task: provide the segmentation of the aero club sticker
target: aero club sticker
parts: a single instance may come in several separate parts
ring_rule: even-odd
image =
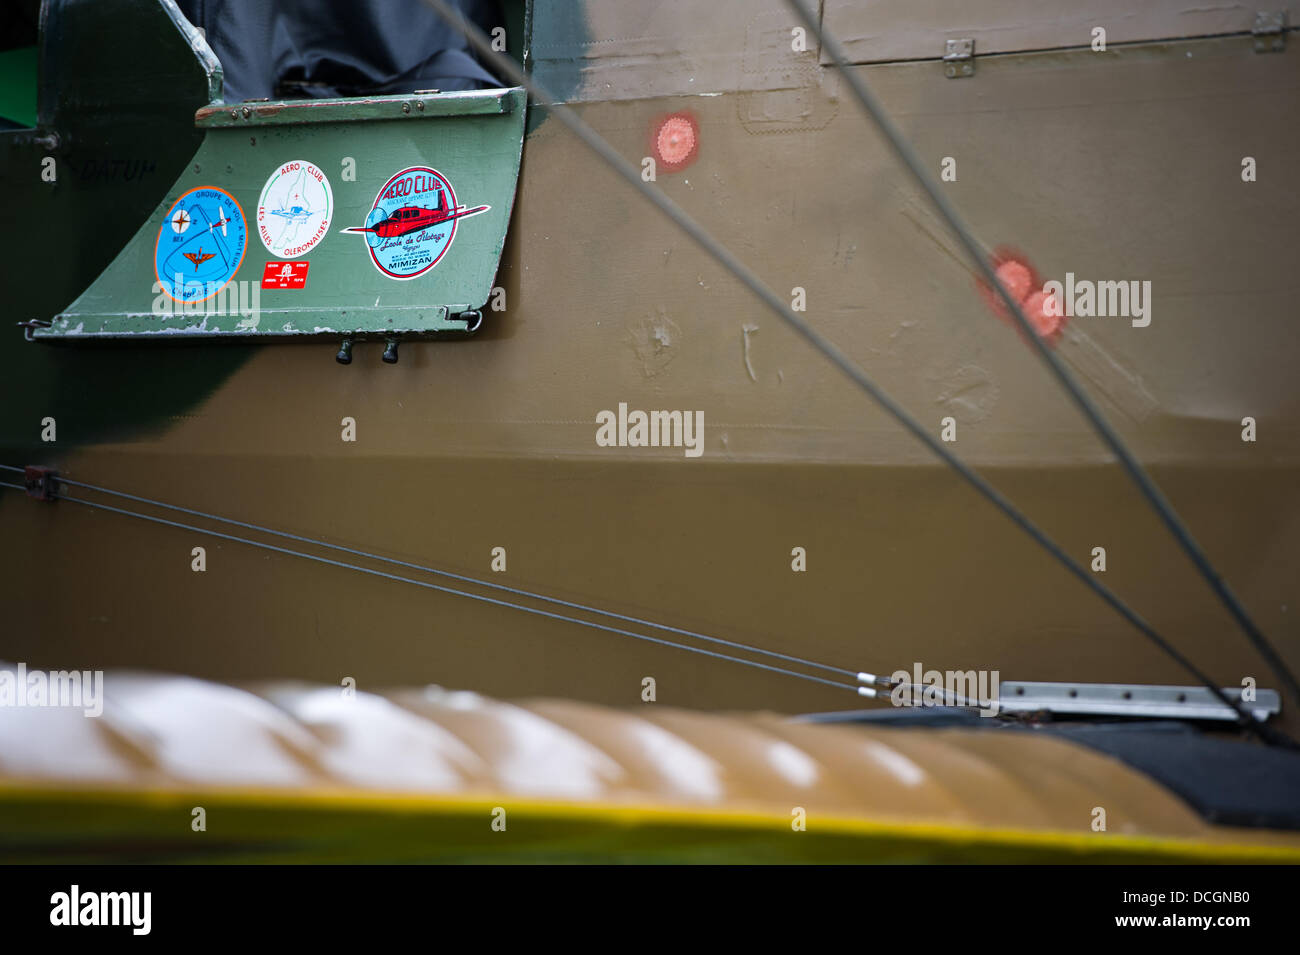
[[[317,166],[304,160],[292,160],[281,165],[267,180],[261,193],[257,210],[258,234],[264,246],[275,258],[290,259],[304,255],[322,241],[326,235],[333,215],[333,195],[328,178]]]
[[[175,301],[190,303],[203,301],[217,294],[236,275],[246,251],[247,230],[243,210],[230,194],[217,187],[197,187],[183,194],[169,210],[160,229],[155,249],[155,273],[162,290]]]
[[[420,166],[403,169],[381,187],[364,225],[346,228],[341,231],[364,235],[373,264],[383,275],[400,280],[413,279],[434,267],[450,247],[456,231],[457,221],[490,210],[488,204],[469,208],[457,204],[453,189],[445,177],[432,168]]]

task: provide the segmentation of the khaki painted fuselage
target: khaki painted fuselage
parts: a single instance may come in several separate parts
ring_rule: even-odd
[[[532,123],[499,280],[507,303],[472,340],[404,344],[396,367],[379,363],[380,344],[359,344],[351,367],[334,364],[334,344],[263,346],[207,399],[161,428],[125,441],[49,451],[68,477],[851,668],[997,669],[1004,679],[1185,683],[1193,682],[932,457],[551,118]],[[935,174],[953,156],[958,177],[943,186],[984,241],[1019,248],[1047,278],[1150,281],[1150,325],[1118,317],[1073,317],[1057,349],[1151,470],[1266,633],[1300,667],[1300,528],[1296,308],[1297,53],[1256,54],[1247,35],[979,57],[974,77],[948,80],[936,58],[857,65]],[[981,301],[958,247],[814,49],[795,68],[753,67],[755,37],[784,23],[774,3],[732,29],[736,73],[703,59],[697,96],[689,54],[663,55],[664,94],[637,85],[636,72],[587,68],[574,100],[583,117],[632,161],[649,154],[651,132],[664,114],[690,113],[699,127],[695,161],[655,182],[783,295],[806,291],[807,318],[938,434],[945,416],[956,420],[956,452],[975,464],[1084,563],[1106,548],[1105,581],[1224,686],[1274,680],[1035,356]],[[363,685],[435,683],[493,694],[636,705],[647,675],[672,706],[809,711],[857,706],[850,693],[69,504],[42,506],[11,492],[0,495],[6,657],[48,667],[146,667],[233,681],[288,677]],[[598,447],[596,415],[623,402],[631,409],[703,411],[703,450]],[[620,33],[591,13],[592,43]],[[190,570],[194,546],[207,547],[206,572]],[[1242,182],[1242,157],[1257,160],[1258,181]],[[1242,442],[1242,418],[1257,420],[1258,440]],[[356,442],[340,440],[342,418],[356,419]],[[506,548],[507,571],[490,570],[495,547]],[[806,548],[807,571],[792,571],[793,548]],[[359,175],[361,190],[393,170]]]

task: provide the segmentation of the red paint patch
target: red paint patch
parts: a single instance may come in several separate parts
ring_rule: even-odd
[[[1012,249],[998,248],[991,260],[995,274],[1012,299],[1018,303],[1038,335],[1052,345],[1057,344],[1066,322],[1061,302],[1044,293],[1042,278],[1024,256]],[[983,279],[977,279],[977,286],[987,305],[1002,320],[1015,327],[1013,318],[999,295]]]
[[[661,117],[651,131],[651,151],[659,167],[665,171],[675,172],[687,167],[696,159],[699,149],[699,125],[694,116],[687,112],[680,112]]]
[[[261,289],[304,289],[310,262],[302,259],[301,261],[287,262],[268,261],[265,266],[261,284]]]

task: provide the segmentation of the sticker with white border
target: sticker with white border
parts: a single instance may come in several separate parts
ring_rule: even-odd
[[[306,254],[326,237],[333,214],[333,196],[328,177],[315,165],[304,160],[292,160],[281,165],[268,179],[261,193],[257,210],[257,230],[263,245],[274,257],[291,260]]]
[[[408,280],[425,273],[436,265],[451,246],[459,220],[488,211],[489,205],[470,207],[458,205],[452,186],[442,174],[428,166],[405,168],[393,176],[381,187],[363,226],[348,227],[340,231],[363,235],[373,264],[383,274],[393,279]]]

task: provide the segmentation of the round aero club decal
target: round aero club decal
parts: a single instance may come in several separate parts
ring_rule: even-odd
[[[260,239],[270,253],[281,260],[303,256],[324,239],[333,216],[333,196],[328,178],[317,166],[304,160],[292,160],[281,165],[266,181],[259,200],[256,223]]]
[[[247,231],[243,210],[230,194],[217,187],[197,187],[183,194],[169,210],[160,229],[155,249],[155,273],[162,290],[176,301],[188,303],[203,301],[217,294],[236,275],[246,251]]]
[[[392,177],[381,188],[363,226],[350,227],[341,231],[364,235],[371,260],[381,273],[391,278],[403,280],[413,279],[434,267],[451,246],[459,220],[490,210],[488,205],[469,207],[458,205],[454,191],[446,178],[434,169],[420,166],[404,169]]]

